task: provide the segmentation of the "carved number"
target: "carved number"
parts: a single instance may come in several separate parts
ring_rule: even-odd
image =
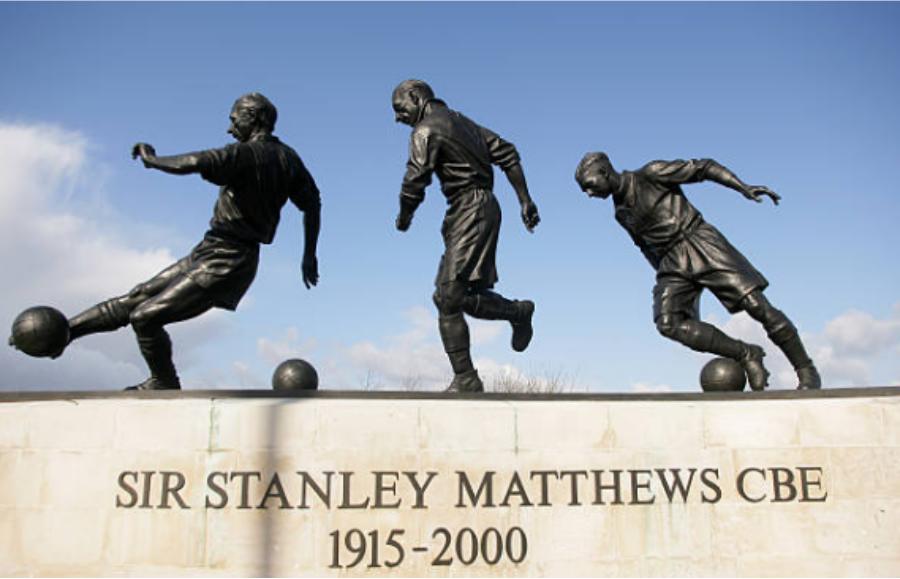
[[[505,545],[506,553],[511,562],[518,564],[525,560],[527,553],[527,538],[523,530],[519,527],[513,527],[507,532]],[[518,552],[515,556],[513,553],[513,540],[514,536],[519,536],[518,548]]]
[[[389,534],[386,543],[388,547],[391,547],[397,551],[397,558],[393,561],[385,561],[385,566],[392,568],[398,566],[403,561],[405,553],[403,546],[395,539],[405,533],[405,531],[400,529],[394,529]]]
[[[503,536],[500,530],[492,527],[486,529],[480,536],[473,529],[466,527],[457,532],[455,537],[448,529],[441,527],[433,531],[432,538],[440,537],[442,541],[439,552],[432,562],[432,566],[449,566],[455,561],[449,553],[455,552],[456,560],[467,566],[473,564],[480,556],[483,561],[489,565],[494,565],[502,560],[504,553],[509,561],[515,564],[522,563],[527,555],[527,539],[523,530],[519,527],[513,527]]]
[[[340,539],[340,530],[333,531],[329,535],[332,539],[332,556],[329,568],[351,568],[360,564],[368,551],[370,556],[367,568],[378,568],[382,566],[382,561],[379,555],[379,533],[376,529],[367,533],[355,528],[345,532],[343,543]],[[405,556],[405,550],[398,539],[406,532],[401,529],[392,529],[385,542],[386,547],[395,551],[395,559],[384,559],[384,566],[392,568],[401,564]],[[342,546],[356,557],[344,566],[340,561],[340,553]]]
[[[494,565],[499,562],[503,555],[503,549],[504,545],[503,538],[499,530],[492,528],[488,528],[482,536],[481,545],[481,555],[483,560],[490,565]],[[491,544],[491,538],[493,538],[493,544],[492,549],[489,545]]]
[[[432,538],[440,539],[437,555],[430,564],[434,566],[450,566],[456,561],[468,567],[480,560],[489,565],[495,565],[505,558],[515,564],[522,563],[527,555],[527,537],[521,527],[512,527],[504,534],[496,528],[490,527],[480,534],[471,528],[465,527],[455,533],[443,527],[439,527],[432,533]],[[364,531],[354,527],[342,534],[339,530],[331,531],[331,560],[329,568],[338,569],[357,567],[367,558],[366,568],[397,567],[404,561],[406,553],[400,538],[406,533],[403,529],[392,529],[383,544],[378,530]],[[348,552],[350,560],[342,564],[341,557],[342,551]],[[382,544],[386,553],[382,554]]]
[[[448,566],[452,564],[452,557],[443,558],[449,549],[452,539],[451,533],[445,528],[442,527],[435,530],[432,536],[433,539],[439,535],[444,537],[445,540],[440,552],[432,562],[432,565],[437,566]]]

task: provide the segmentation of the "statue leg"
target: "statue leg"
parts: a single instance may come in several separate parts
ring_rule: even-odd
[[[70,341],[90,334],[113,331],[128,325],[131,312],[141,303],[163,291],[172,281],[184,271],[184,259],[165,269],[148,281],[138,285],[127,294],[104,301],[82,312],[69,320],[70,330]]]
[[[656,321],[658,331],[664,336],[680,343],[696,351],[710,353],[739,361],[747,374],[750,385],[753,390],[762,390],[766,387],[769,374],[761,362],[765,354],[760,346],[746,343],[731,337],[712,325],[694,318],[676,315],[662,315]]]
[[[464,311],[473,317],[486,320],[504,320],[510,322],[513,331],[511,343],[513,350],[517,352],[522,352],[528,347],[533,335],[532,319],[535,307],[534,301],[526,300],[510,300],[495,292],[488,290],[478,290],[467,295],[464,304]]]
[[[698,320],[676,315],[663,315],[655,321],[657,328],[661,335],[678,342],[698,352],[710,353],[737,360],[743,355],[746,344],[729,336],[711,324]]]
[[[813,362],[807,353],[796,328],[783,312],[772,306],[761,290],[755,290],[744,298],[739,305],[754,319],[762,324],[768,336],[782,351],[788,359],[798,376],[798,389],[821,389],[821,379]]]
[[[765,353],[760,346],[734,339],[710,324],[700,321],[699,316],[699,300],[704,286],[695,280],[684,277],[675,271],[657,275],[657,283],[654,289],[654,318],[659,332],[664,336],[679,342],[696,351],[706,352],[733,359],[739,362],[747,375],[750,386],[753,390],[763,390],[768,384],[768,372],[762,362]]]
[[[464,303],[468,288],[462,282],[455,281],[441,284],[435,293],[433,298],[439,312],[439,329],[442,342],[454,372],[454,377],[447,391],[470,391],[479,392],[483,391],[483,385],[474,367],[471,359],[469,330],[463,314]]]
[[[166,289],[137,306],[130,314],[130,322],[136,334],[140,351],[151,372],[150,378],[144,382],[129,389],[180,389],[180,382],[172,358],[172,345],[168,334],[162,326],[195,317],[213,308],[214,303],[206,290],[188,277],[182,276],[171,283]]]

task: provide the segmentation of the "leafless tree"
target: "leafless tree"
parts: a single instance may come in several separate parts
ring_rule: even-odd
[[[505,373],[495,376],[491,384],[493,392],[530,394],[537,393],[560,393],[571,392],[575,386],[575,381],[573,376],[567,374],[561,370],[545,371],[539,375],[529,374],[519,374]]]

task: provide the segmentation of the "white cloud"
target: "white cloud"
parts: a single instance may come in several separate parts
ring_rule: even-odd
[[[9,325],[21,310],[36,304],[54,305],[70,316],[100,300],[123,293],[174,261],[174,256],[167,248],[137,248],[122,232],[144,228],[141,224],[124,223],[102,200],[103,171],[92,168],[89,143],[82,135],[51,126],[0,123],[0,261],[4,268],[0,320]],[[112,334],[88,337],[73,344],[59,360],[34,360],[5,346],[0,349],[0,390],[120,388],[140,380],[147,374],[131,333],[127,330]],[[205,316],[202,322],[173,331],[177,361],[192,360],[191,347],[213,331],[221,317],[218,313]]]
[[[432,390],[448,383],[451,376],[449,365],[438,336],[437,319],[423,307],[418,306],[408,310],[405,314],[410,328],[401,334],[386,337],[381,344],[370,341],[357,342],[341,349],[339,353],[362,378],[357,378],[361,385],[372,387],[383,386],[391,388],[414,385],[418,388]]]
[[[189,387],[206,390],[227,390],[270,389],[272,384],[253,369],[251,365],[241,360],[236,360],[222,367],[204,368],[193,379]]]
[[[173,261],[172,253],[164,249],[143,250],[130,247],[127,241],[111,234],[108,224],[73,213],[71,200],[95,195],[95,188],[102,187],[100,171],[91,171],[88,166],[86,141],[80,135],[53,127],[0,124],[0,254],[6,269],[4,278],[16,281],[4,288],[4,301],[16,301],[44,297],[65,306],[106,296],[116,291],[122,292]],[[109,208],[103,207],[97,213],[107,213]],[[92,208],[81,208],[89,215]]]
[[[890,384],[900,370],[900,359],[897,355],[900,350],[900,302],[886,319],[879,319],[866,312],[853,309],[844,313],[827,323],[822,334],[810,337],[811,350],[824,375],[829,375],[828,383],[841,386],[858,385],[878,386]]]
[[[293,358],[309,359],[316,349],[317,343],[315,339],[308,339],[301,342],[299,332],[296,327],[288,327],[280,339],[259,338],[257,342],[258,355],[271,366],[275,366],[288,359]]]
[[[256,374],[252,371],[249,365],[240,361],[232,362],[232,374],[236,377],[237,381],[235,385],[226,387],[234,389],[263,389],[271,386],[264,381]]]
[[[825,328],[824,334],[830,345],[840,354],[850,356],[868,356],[879,353],[892,346],[900,348],[900,315],[895,308],[894,314],[891,319],[879,320],[867,313],[857,310],[851,310],[839,316],[828,323]]]
[[[424,307],[415,307],[405,312],[409,327],[399,334],[378,340],[336,346],[319,355],[321,382],[335,388],[404,389],[437,390],[445,388],[452,375],[438,336],[436,316]],[[900,367],[896,354],[900,346],[900,333],[895,329],[900,321],[900,304],[886,319],[853,310],[835,317],[818,333],[802,332],[801,337],[822,375],[824,387],[896,385]],[[796,374],[781,351],[769,341],[761,325],[744,313],[731,316],[724,324],[711,315],[708,320],[730,335],[745,341],[762,345],[766,351],[765,364],[772,374],[770,381],[773,388],[792,389],[796,387]],[[561,391],[589,390],[575,379],[552,372],[536,373],[486,357],[479,357],[477,347],[473,347],[474,362],[488,390],[526,383],[541,388],[542,383],[562,385]],[[260,339],[259,354],[271,364],[295,355],[302,357],[320,346],[312,339],[302,340],[295,329],[290,329],[278,340]],[[508,337],[508,327],[501,323],[469,320],[474,346]],[[630,386],[632,392],[670,392],[676,390],[669,384],[641,381]]]
[[[288,328],[277,338],[259,338],[258,343],[258,356],[270,366],[290,357],[316,358],[321,384],[333,389],[443,390],[452,379],[452,371],[440,341],[436,315],[425,307],[415,306],[403,312],[408,327],[398,334],[386,336],[378,340],[366,340],[349,344],[321,345],[314,339],[302,338],[296,328]],[[499,362],[490,358],[477,356],[477,348],[492,342],[511,331],[507,324],[468,319],[475,366],[488,390],[496,383],[523,381],[533,377],[513,365]]]
[[[801,332],[801,337],[809,353],[822,375],[824,387],[869,386],[879,386],[897,382],[894,378],[900,370],[900,362],[897,355],[900,351],[900,302],[885,319],[879,319],[869,313],[854,308],[831,319],[820,332]],[[744,313],[739,313],[731,317],[721,328],[727,333],[742,340],[762,345],[767,354],[765,362],[772,375],[771,383],[776,387],[795,388],[797,379],[795,373],[781,351],[769,341],[761,325]],[[716,323],[715,317],[710,317],[709,322]]]

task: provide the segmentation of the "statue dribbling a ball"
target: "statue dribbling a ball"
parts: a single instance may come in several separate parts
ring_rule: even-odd
[[[171,156],[158,156],[151,144],[137,143],[131,154],[146,167],[177,175],[196,174],[221,187],[212,218],[203,240],[185,257],[125,294],[97,304],[64,323],[60,323],[61,314],[47,307],[32,308],[22,313],[14,324],[10,344],[31,355],[56,358],[71,341],[95,333],[112,331],[130,324],[137,335],[139,349],[150,371],[150,378],[128,390],[173,390],[182,387],[172,359],[172,344],[164,326],[196,317],[215,307],[234,311],[255,277],[259,259],[259,246],[273,241],[282,208],[288,199],[304,214],[304,249],[301,268],[303,282],[309,290],[319,280],[316,251],[320,225],[320,194],[312,177],[295,151],[273,135],[277,112],[273,104],[260,93],[249,93],[236,100],[231,111],[229,132],[238,142],[222,148]]]
[[[664,336],[697,351],[712,353],[737,362],[742,366],[752,390],[762,390],[768,386],[768,372],[763,363],[764,351],[759,345],[745,343],[729,336],[714,326],[699,319],[699,298],[704,289],[709,289],[732,314],[743,311],[763,326],[770,340],[780,348],[796,371],[799,389],[820,389],[822,380],[803,344],[796,328],[784,313],[773,306],[763,293],[769,282],[750,263],[715,227],[705,221],[700,213],[687,199],[680,186],[685,184],[711,181],[739,192],[747,199],[760,202],[767,196],[777,205],[781,197],[766,187],[747,185],[727,168],[711,159],[654,161],[635,171],[616,171],[605,153],[596,152],[585,155],[576,169],[575,178],[582,190],[590,197],[613,200],[616,221],[623,227],[656,271],[653,311],[657,329]]]

